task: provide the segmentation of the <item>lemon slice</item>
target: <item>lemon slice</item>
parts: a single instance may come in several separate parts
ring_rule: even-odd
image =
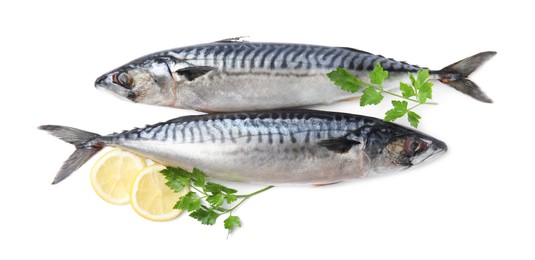
[[[126,204],[130,201],[130,191],[133,182],[138,172],[142,170],[146,165],[145,160],[131,153],[119,149],[115,149],[107,153],[97,160],[91,171],[90,177],[92,186],[96,193],[104,200],[110,203],[119,205]]]
[[[133,184],[131,195],[131,204],[133,208],[138,214],[147,219],[155,221],[164,221],[176,218],[182,211],[174,209],[172,208],[181,197],[189,192],[189,187],[185,187],[180,193],[176,193],[164,184],[167,182],[164,176],[159,172],[166,167],[158,164],[154,164],[147,167],[138,174]]]

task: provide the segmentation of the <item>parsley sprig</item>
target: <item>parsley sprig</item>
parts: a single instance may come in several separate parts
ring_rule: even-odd
[[[349,92],[354,93],[358,91],[364,86],[360,100],[360,106],[373,105],[379,104],[384,98],[383,94],[387,94],[404,100],[391,100],[393,108],[387,111],[384,118],[385,121],[393,121],[406,115],[409,122],[413,127],[417,128],[420,122],[421,116],[412,110],[423,104],[437,104],[432,102],[427,101],[432,98],[432,89],[433,83],[429,81],[429,72],[427,69],[423,70],[418,70],[416,78],[412,73],[409,73],[411,84],[400,82],[400,87],[401,95],[395,93],[384,89],[382,85],[384,81],[388,78],[388,72],[383,69],[380,63],[376,63],[374,70],[369,74],[370,83],[361,80],[343,68],[338,68],[326,74],[336,85]],[[416,103],[414,106],[408,107],[408,101]]]
[[[185,210],[191,213],[188,215],[206,225],[214,225],[218,217],[222,215],[228,214],[228,216],[224,221],[224,228],[228,230],[228,234],[234,231],[237,227],[241,227],[241,219],[237,216],[233,214],[234,210],[244,202],[253,196],[273,188],[273,186],[268,186],[253,193],[242,195],[238,195],[236,190],[214,182],[207,182],[203,172],[195,167],[191,173],[178,167],[167,167],[161,171],[167,180],[166,185],[171,188],[174,192],[180,192],[187,186],[191,187],[191,191],[179,199],[173,209]]]

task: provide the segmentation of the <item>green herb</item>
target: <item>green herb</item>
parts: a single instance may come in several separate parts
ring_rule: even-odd
[[[193,191],[191,191],[177,201],[173,208],[192,212],[188,215],[206,225],[214,225],[219,217],[228,213],[228,217],[224,221],[224,228],[228,230],[228,235],[238,227],[241,227],[241,219],[237,216],[233,215],[234,210],[249,198],[272,188],[274,186],[269,186],[255,192],[244,195],[237,195],[237,190],[225,186],[214,182],[207,182],[202,171],[195,167],[191,173],[180,168],[176,167],[167,167],[161,171],[167,180],[166,185],[171,188],[174,192],[181,192],[186,186],[190,186]]]
[[[365,84],[354,76],[346,70],[342,68],[338,68],[333,71],[328,73],[328,77],[338,86],[339,86],[344,90],[353,93],[357,92],[362,84]]]
[[[372,105],[376,105],[380,103],[383,99],[384,98],[380,90],[377,90],[373,87],[369,87],[365,89],[364,90],[362,96],[360,100],[360,106]]]
[[[413,74],[409,73],[411,84],[400,82],[400,87],[401,95],[385,90],[382,85],[384,81],[388,78],[388,72],[383,69],[380,63],[376,63],[374,69],[370,74],[370,83],[362,81],[346,70],[342,68],[338,68],[326,74],[336,85],[349,92],[354,93],[365,87],[360,98],[360,106],[372,105],[376,105],[382,102],[384,98],[383,94],[387,94],[404,100],[395,100],[391,101],[393,108],[387,111],[384,118],[385,121],[393,121],[406,115],[410,125],[416,128],[418,127],[421,116],[412,110],[423,104],[437,104],[428,101],[432,96],[432,89],[433,83],[429,81],[429,70],[418,70],[416,78]],[[408,101],[416,103],[414,106],[408,107]]]

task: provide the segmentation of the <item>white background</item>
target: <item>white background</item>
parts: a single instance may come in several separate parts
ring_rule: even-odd
[[[449,1],[440,3],[403,1],[386,2],[288,1],[177,1],[163,2],[153,1],[113,3],[109,1],[3,1],[0,5],[0,93],[2,146],[0,192],[0,259],[52,258],[57,259],[137,259],[141,258],[160,259],[224,258],[243,259],[291,258],[367,259],[535,259],[535,173],[533,169],[533,128],[527,125],[533,121],[533,26],[533,8],[511,1],[472,3],[468,1]],[[323,188],[285,187],[273,189],[245,203],[237,213],[244,225],[227,240],[221,221],[214,227],[203,226],[185,215],[171,222],[155,223],[138,217],[129,206],[113,206],[101,200],[92,190],[88,173],[96,157],[60,185],[50,185],[56,171],[73,150],[71,146],[35,129],[41,124],[61,124],[104,134],[196,112],[128,103],[96,90],[92,84],[98,76],[135,58],[156,51],[244,35],[252,41],[293,42],[352,47],[437,69],[481,51],[495,50],[499,53],[472,77],[494,100],[494,104],[481,103],[439,84],[433,94],[439,105],[418,110],[423,115],[421,130],[446,142],[450,148],[447,154],[433,162],[396,175],[349,182]],[[375,109],[357,107],[355,101],[321,108],[379,116],[386,106]],[[260,187],[248,185],[230,185],[246,192]]]

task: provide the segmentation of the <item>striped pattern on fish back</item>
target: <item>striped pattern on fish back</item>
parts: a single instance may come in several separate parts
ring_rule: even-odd
[[[339,67],[354,71],[373,70],[376,62],[380,62],[385,70],[394,71],[417,71],[420,67],[351,48],[318,46],[314,45],[275,43],[224,42],[213,43],[180,48],[163,52],[159,55],[170,56],[177,60],[192,63],[193,65],[217,67],[227,71],[238,70],[250,71],[255,70],[278,70],[282,71],[295,70],[306,70],[315,69],[330,70]]]
[[[311,143],[328,138],[335,138],[366,125],[374,125],[380,122],[376,119],[348,114],[301,110],[240,113],[228,113],[210,114],[198,116],[188,116],[175,119],[169,121],[108,136],[112,138],[112,142],[130,140],[150,140],[177,143],[199,143],[210,142],[214,143],[237,142],[237,138],[246,138],[247,143],[253,142],[258,143],[280,144],[288,142],[295,143]]]

